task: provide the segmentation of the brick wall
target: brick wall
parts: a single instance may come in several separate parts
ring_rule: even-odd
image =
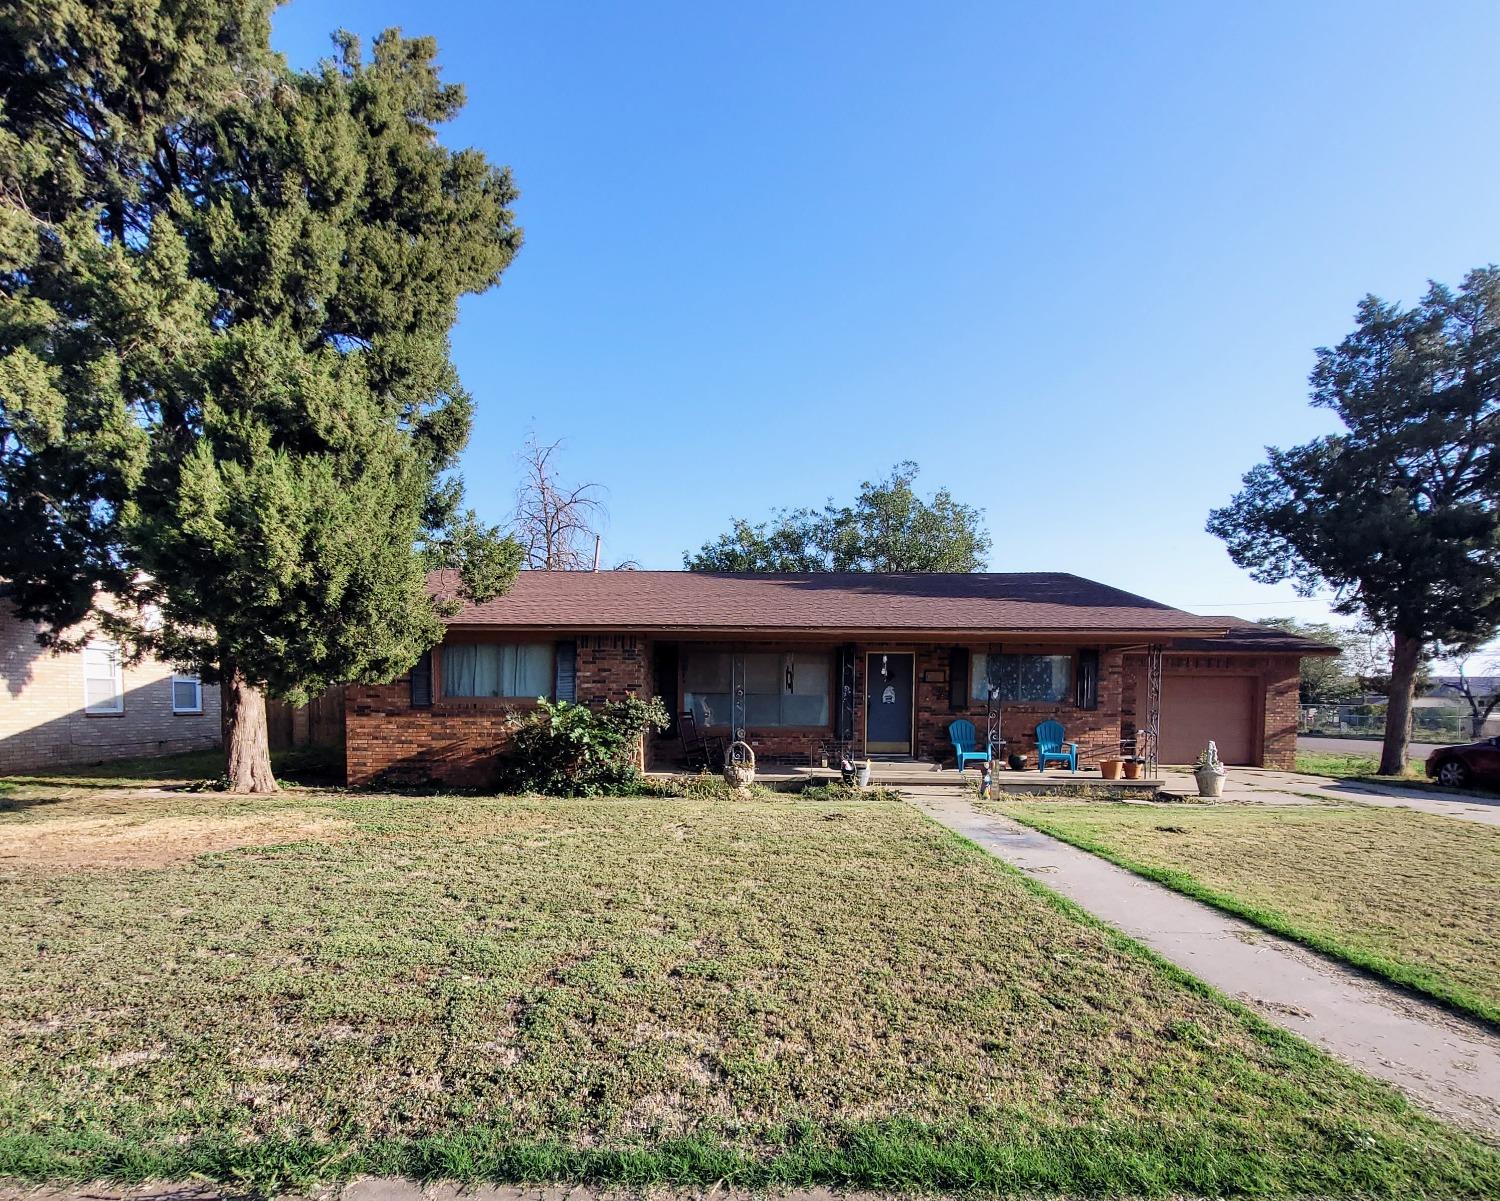
[[[381,685],[346,688],[346,752],[349,783],[366,784],[385,778],[410,782],[442,781],[458,785],[484,786],[493,782],[515,717],[525,703],[465,702],[436,698],[431,709],[411,709],[407,679]],[[1009,702],[1003,706],[1002,729],[1010,753],[1022,753],[1035,765],[1034,727],[1049,718],[1063,723],[1067,738],[1080,744],[1080,764],[1096,765],[1101,757],[1118,754],[1121,736],[1133,733],[1137,691],[1145,657],[1106,650],[1100,653],[1098,708],[1080,709],[1069,700],[1058,704]],[[1259,672],[1265,698],[1265,765],[1291,768],[1295,757],[1298,667],[1296,656],[1167,656],[1167,670]],[[950,645],[900,647],[882,644],[877,650],[910,651],[915,655],[914,697],[917,756],[942,763],[952,760],[948,726],[955,719],[968,718],[984,738],[985,705],[973,699],[965,681],[962,706],[950,709]],[[651,685],[651,643],[645,636],[584,634],[577,638],[577,699],[585,704],[649,694]],[[832,736],[838,703],[836,680],[830,699],[830,724],[826,730],[750,729],[747,739],[761,761],[806,763],[819,744]],[[866,646],[858,646],[854,754],[863,755]],[[681,750],[676,738],[658,738],[640,754],[667,766],[677,761]],[[1005,643],[1006,653],[1059,653],[1059,647]]]
[[[1117,652],[1105,651],[1100,654],[1098,708],[1080,709],[1069,700],[1061,703],[1007,702],[1002,706],[1001,733],[1007,742],[1006,754],[1026,754],[1029,767],[1036,766],[1035,727],[1046,719],[1060,721],[1066,729],[1065,739],[1079,743],[1079,764],[1096,764],[1100,758],[1119,754],[1123,681],[1122,656]],[[924,648],[917,655],[917,716],[919,756],[939,762],[952,762],[953,751],[948,732],[949,723],[962,717],[972,721],[981,744],[986,737],[986,704],[971,697],[972,688],[966,681],[962,708],[950,708],[949,646]],[[1062,653],[1062,648],[1005,643],[1004,653]],[[973,647],[970,654],[984,653],[985,647]]]
[[[345,686],[345,747],[347,783],[360,786],[381,781],[416,784],[438,781],[459,786],[482,786],[493,782],[517,710],[515,706],[481,708],[437,701],[429,708],[411,708],[409,678],[405,675],[387,684]]]
[[[968,680],[963,683],[964,704],[950,709],[950,645],[890,644],[856,645],[856,698],[853,751],[857,758],[865,754],[865,676],[869,653],[914,654],[915,756],[939,762],[952,762],[952,745],[947,730],[952,721],[963,718],[973,721],[982,741],[986,723],[984,702],[971,700]],[[1063,722],[1069,739],[1080,743],[1080,763],[1096,763],[1100,757],[1119,753],[1122,659],[1118,651],[1101,654],[1098,709],[1082,710],[1071,704],[1005,704],[1001,731],[1009,741],[1008,752],[1026,754],[1035,764],[1034,726],[1050,718]],[[831,718],[829,727],[821,731],[750,728],[747,738],[759,761],[805,764],[820,744],[831,738],[838,713],[837,680],[830,698]],[[654,760],[670,766],[679,759],[679,749],[674,740],[660,740]],[[1006,652],[1060,653],[1060,648],[1006,643]],[[985,653],[984,645],[970,648],[973,654]]]
[[[1294,656],[1269,657],[1263,672],[1265,695],[1263,766],[1283,770],[1293,770],[1295,765],[1299,711],[1300,677],[1300,661]]]
[[[389,684],[345,686],[345,745],[347,782],[355,786],[387,781],[406,783],[441,782],[464,787],[484,787],[494,784],[517,715],[530,707],[526,702],[470,701],[435,697],[431,708],[411,708],[409,677],[403,676]],[[577,699],[582,702],[596,702],[646,694],[649,669],[648,646],[644,637],[588,634],[577,638]]]
[[[35,642],[35,625],[16,619],[8,606],[0,607],[0,773],[211,748],[221,740],[219,691],[215,685],[201,687],[201,714],[173,714],[171,700],[172,667],[152,659],[122,669],[123,712],[116,714],[85,714],[83,654],[77,651],[52,654]]]

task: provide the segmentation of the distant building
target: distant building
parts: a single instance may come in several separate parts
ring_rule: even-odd
[[[18,618],[8,603],[0,600],[0,774],[214,747],[221,739],[219,690],[152,658],[130,667],[122,663],[119,647],[105,638],[91,639],[81,651],[53,653],[36,642],[36,625]]]

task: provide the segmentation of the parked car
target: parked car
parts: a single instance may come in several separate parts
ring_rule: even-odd
[[[1425,765],[1426,775],[1446,785],[1458,787],[1486,783],[1500,787],[1500,736],[1464,744],[1440,747],[1430,754]]]

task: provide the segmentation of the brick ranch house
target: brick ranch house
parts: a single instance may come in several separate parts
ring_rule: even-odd
[[[449,621],[445,640],[406,674],[384,685],[350,685],[345,692],[347,776],[352,785],[388,780],[483,785],[493,780],[513,714],[543,696],[588,703],[659,694],[672,714],[692,713],[700,729],[728,739],[739,730],[761,760],[804,763],[838,739],[858,756],[879,755],[951,762],[948,723],[968,717],[984,738],[991,686],[998,693],[1002,736],[1010,753],[1034,752],[1032,731],[1040,721],[1055,717],[1080,744],[1081,764],[1094,764],[1149,727],[1153,664],[1157,668],[1160,762],[1188,762],[1213,737],[1227,763],[1291,768],[1295,751],[1300,656],[1333,648],[1227,617],[1198,616],[1070,574],[722,574],[669,571],[523,572],[507,594],[484,604],[467,604]],[[676,729],[653,736],[642,753],[653,768],[681,761]],[[452,595],[457,580],[441,571],[428,579],[434,595]]]

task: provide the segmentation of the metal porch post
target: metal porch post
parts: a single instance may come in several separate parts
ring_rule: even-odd
[[[1144,730],[1137,735],[1145,742],[1139,752],[1144,757],[1147,778],[1159,778],[1159,751],[1161,716],[1163,657],[1163,645],[1154,643],[1148,646]]]

